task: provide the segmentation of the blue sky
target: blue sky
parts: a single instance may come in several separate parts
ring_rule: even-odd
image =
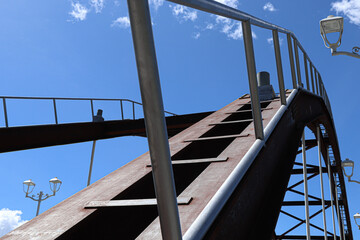
[[[0,62],[1,96],[28,96],[126,98],[141,101],[126,2],[122,0],[46,1],[13,0],[0,2],[1,13],[0,18]],[[150,0],[154,35],[165,108],[170,111],[180,114],[219,109],[249,91],[241,29],[238,23],[183,7],[161,0]],[[360,155],[356,148],[360,128],[356,121],[360,116],[356,107],[360,100],[360,95],[356,93],[360,87],[357,71],[359,64],[359,59],[342,56],[332,57],[329,49],[325,48],[320,35],[319,20],[331,14],[345,17],[342,46],[338,50],[349,51],[360,42],[360,0],[300,1],[273,0],[269,1],[218,0],[223,3],[293,31],[296,35],[321,74],[331,102],[343,160],[347,157],[355,161],[355,178],[360,179]],[[0,235],[22,222],[35,217],[36,203],[24,197],[22,182],[31,178],[36,184],[35,193],[41,190],[49,193],[48,180],[56,176],[64,182],[58,194],[42,203],[41,213],[85,187],[92,142],[0,154],[1,167],[0,172],[1,191],[0,208],[10,209],[0,211]],[[148,150],[145,138],[128,137],[98,141],[95,156],[93,181],[97,180]],[[8,102],[9,120],[10,126],[53,123],[50,101],[30,102],[12,100]],[[257,71],[270,71],[272,82],[277,89],[271,31],[253,27],[253,33]],[[86,103],[75,103],[63,102],[59,108],[59,122],[91,121],[90,106]],[[360,212],[360,184],[347,184],[351,215]],[[286,37],[280,34],[286,88],[292,88],[288,64]],[[95,102],[95,107],[104,109],[104,119],[115,119],[120,111],[114,103]],[[0,106],[0,125],[4,126],[3,110]],[[360,232],[353,226],[355,240],[360,238]]]

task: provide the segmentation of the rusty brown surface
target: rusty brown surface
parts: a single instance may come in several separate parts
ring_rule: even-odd
[[[149,161],[149,153],[145,153],[131,162],[106,176],[65,200],[6,235],[2,239],[54,239],[70,229],[84,219],[97,210],[91,209],[84,209],[85,204],[90,201],[106,201],[112,199],[146,175],[151,172],[151,168],[145,167]],[[197,123],[190,129],[181,133],[170,139],[170,144],[172,155],[176,153],[184,147],[188,145],[184,140],[198,137],[204,133],[210,128],[209,124],[213,122],[224,118],[224,113],[221,111],[212,114],[208,117]],[[227,111],[235,106],[231,104],[223,108]]]
[[[242,133],[243,135],[250,134],[246,137],[237,138],[217,157],[228,157],[228,161],[219,163],[211,163],[186,189],[180,196],[185,197],[185,196],[194,198],[189,206],[179,206],[180,219],[183,235],[201,212],[227,178],[255,141],[254,130],[252,122]],[[249,99],[238,99],[231,104],[223,108],[215,113],[210,117],[205,120],[196,124],[174,138],[179,137],[181,141],[194,138],[193,134],[200,137],[202,132],[208,131],[211,124],[222,121],[228,116],[227,112],[235,110],[239,108],[239,105],[249,102]],[[161,239],[159,219],[157,218],[151,223],[137,239]],[[265,128],[273,116],[280,107],[280,101],[273,101],[268,107],[272,107],[272,109],[262,112],[264,128]]]

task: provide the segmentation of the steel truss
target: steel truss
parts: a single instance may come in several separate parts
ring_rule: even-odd
[[[305,140],[305,134],[304,134],[300,145],[301,149],[297,152],[298,154],[302,153],[303,163],[294,162],[294,166],[291,175],[297,175],[302,174],[304,175],[303,179],[287,187],[287,191],[298,195],[304,197],[304,200],[296,201],[283,201],[282,208],[280,213],[298,221],[298,223],[292,226],[282,233],[280,234],[274,234],[274,239],[332,239],[339,239],[341,240],[350,239],[348,233],[348,225],[346,219],[346,208],[342,198],[340,177],[336,167],[335,158],[324,126],[320,124],[316,126],[316,139],[309,139]],[[315,177],[319,176],[321,180],[321,197],[319,197],[308,194],[307,182]],[[306,151],[315,147],[318,147],[319,166],[306,163]],[[284,206],[288,207],[297,206],[305,206],[305,219],[288,212],[284,210]],[[325,199],[324,194],[324,185],[322,175],[324,174],[328,174],[331,199]],[[328,208],[332,209],[333,224],[332,222],[332,231],[328,231],[328,227],[326,223],[326,217],[325,213]],[[323,215],[323,227],[310,223],[310,220],[322,213]],[[304,223],[306,226],[306,234],[302,235],[290,235],[292,231],[303,225]],[[325,234],[322,236],[315,236],[310,234],[310,227],[319,230]],[[311,215],[309,213],[309,206],[322,206],[322,208]],[[300,185],[304,185],[304,191],[300,191],[293,189]],[[335,224],[338,224],[338,228],[341,232],[336,234],[336,228]],[[325,168],[323,165],[325,162]],[[299,168],[301,166],[304,168]]]

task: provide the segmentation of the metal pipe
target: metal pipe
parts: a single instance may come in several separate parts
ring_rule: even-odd
[[[7,111],[6,104],[6,100],[7,99],[3,98],[3,106],[5,121],[5,126],[8,127],[8,120]]]
[[[250,23],[256,26],[272,30],[276,29],[280,32],[293,34],[291,31],[258,18],[234,8],[225,5],[213,0],[168,0],[172,2],[189,7],[213,14],[218,15],[240,21],[250,21]]]
[[[327,146],[326,151],[327,149],[326,157],[327,155],[327,160],[326,162],[328,166],[327,170],[328,172],[329,183],[330,191],[332,215],[333,224],[334,240],[338,239],[337,238],[336,231],[335,216],[334,209],[334,205],[333,203],[334,199],[333,194],[334,196],[332,183],[333,177],[333,175],[331,173],[331,165],[329,155],[329,149]]]
[[[293,100],[298,91],[297,89],[294,89],[287,99],[287,104],[281,106],[264,130],[264,134],[265,136],[264,140],[257,139],[232,172],[208,203],[189,228],[184,235],[184,240],[195,240],[202,239],[228,200],[231,196],[233,192],[245,175],[247,171],[255,159],[258,154],[264,146],[267,140],[288,108],[287,107]]]
[[[264,139],[263,127],[262,120],[260,102],[258,93],[258,89],[256,75],[256,69],[254,53],[252,37],[251,25],[249,21],[243,21],[242,24],[243,35],[244,39],[244,43],[246,58],[248,77],[250,92],[252,110],[252,114],[254,121],[255,137],[258,139]]]
[[[302,137],[302,151],[303,165],[303,169],[304,187],[305,207],[306,225],[306,239],[308,240],[312,239],[310,237],[310,226],[309,211],[308,192],[307,170],[306,163],[306,154],[305,135],[305,129],[304,129]]]
[[[123,106],[122,100],[120,100],[121,114],[121,119],[124,120]]]
[[[310,68],[311,78],[312,88],[312,92],[315,93],[314,77],[313,74],[313,66],[310,62]]]
[[[321,198],[323,215],[324,231],[324,236],[325,240],[327,240],[327,228],[326,217],[324,195],[323,177],[321,155],[321,143],[320,141],[321,137],[320,132],[320,128],[321,127],[317,126],[317,139],[318,151],[319,169],[320,180],[321,190]]]
[[[277,70],[278,80],[280,95],[281,104],[284,105],[286,105],[286,99],[284,83],[283,71],[282,64],[280,49],[279,39],[277,30],[273,30],[272,32],[273,38],[274,47],[276,62]]]
[[[302,87],[303,87],[302,85],[301,76],[301,72],[299,60],[299,56],[297,44],[297,40],[293,39],[294,46],[295,58],[296,67],[297,75],[298,85]]]
[[[56,105],[56,101],[57,100],[53,99],[54,112],[55,118],[55,123],[58,124],[57,110]]]
[[[96,140],[93,141],[91,156],[91,159],[90,164],[88,177],[87,186],[89,186],[91,181],[92,170],[94,157],[96,142]]]
[[[128,4],[130,20],[138,72],[144,115],[147,136],[151,161],[153,178],[162,235],[162,238],[171,240],[176,239],[182,239],[180,222],[177,204],[175,186],[171,161],[168,137],[164,113],[163,103],[155,50],[148,0],[127,0]]]
[[[37,200],[38,202],[36,214],[37,217],[39,214],[40,206],[42,199],[43,193],[41,190],[39,194],[39,199]]]
[[[310,90],[309,77],[308,72],[308,68],[307,57],[305,53],[303,54],[304,58],[305,73],[306,79],[306,86],[307,90],[311,91]]]
[[[292,46],[291,35],[289,34],[287,34],[287,40],[289,56],[290,65],[292,80],[293,85],[293,89],[296,89],[297,87],[295,71],[294,61],[293,50]]]

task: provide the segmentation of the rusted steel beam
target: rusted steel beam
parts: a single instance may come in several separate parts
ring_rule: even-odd
[[[59,145],[76,143],[125,136],[146,136],[144,121],[142,118],[137,120],[121,120],[115,121],[93,122],[62,124],[41,125],[20,127],[0,128],[0,153],[21,150]],[[190,114],[166,117],[168,132],[169,137],[173,136],[212,113],[213,112],[206,112],[202,113]]]

